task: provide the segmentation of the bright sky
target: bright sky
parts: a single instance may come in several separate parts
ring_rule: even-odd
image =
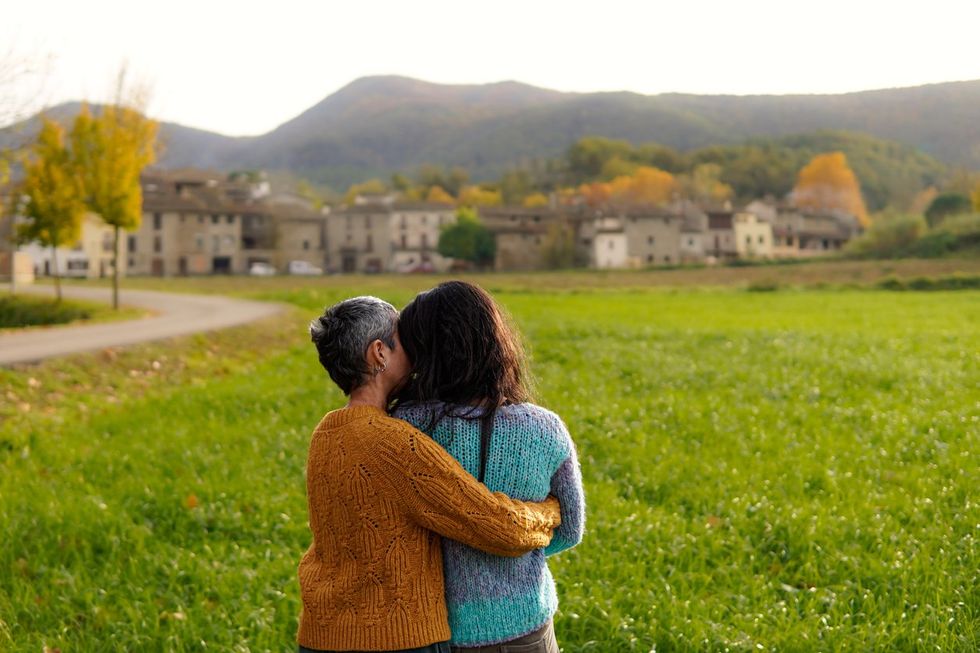
[[[361,2],[321,0],[229,1],[221,0],[16,0],[4,3],[0,25],[0,57],[27,59],[45,74],[11,82],[0,74],[0,99],[18,98],[19,106],[34,109],[72,99],[103,100],[110,96],[114,74],[126,60],[130,71],[152,87],[151,114],[158,118],[231,135],[261,134],[287,121],[359,76],[397,74],[443,83],[484,83],[511,79],[563,91],[628,90],[646,94],[673,92],[742,94],[831,93],[980,78],[980,55],[976,49],[980,4],[977,0],[670,0],[563,0],[499,0],[483,3],[429,0],[389,0]]]

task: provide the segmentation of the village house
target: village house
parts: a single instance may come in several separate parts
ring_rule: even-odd
[[[261,178],[241,176],[229,178],[218,172],[194,170],[145,173],[143,180],[143,218],[139,229],[127,236],[129,274],[154,276],[246,273],[254,263],[267,263],[283,273],[291,261],[301,260],[317,267],[324,266],[326,251],[326,216],[312,207],[305,199],[287,194],[270,195],[268,184]]]
[[[594,248],[595,230],[593,223],[598,214],[584,206],[535,207],[501,206],[480,208],[480,217],[486,227],[494,234],[496,245],[494,269],[502,271],[509,270],[532,270],[546,267],[546,249],[557,245],[559,240],[566,239],[571,250],[571,260],[584,265],[592,261],[595,254]]]
[[[62,277],[81,278],[111,277],[113,268],[113,245],[114,237],[113,228],[105,224],[96,214],[86,214],[82,219],[79,242],[69,247],[59,247],[56,256],[51,248],[36,243],[30,243],[17,248],[20,280],[29,277],[54,276],[56,272]],[[120,236],[120,255],[122,261],[125,250],[124,236]],[[6,220],[13,226],[18,218]],[[120,274],[125,275],[124,266]]]
[[[441,229],[455,221],[455,208],[450,204],[427,202],[400,202],[393,196],[356,198],[353,204],[330,214],[327,221],[327,241],[328,245],[327,268],[332,271],[373,273],[386,272],[446,271],[452,262],[440,255],[437,250]]]
[[[771,258],[773,254],[773,232],[772,225],[759,219],[754,213],[725,209],[708,211],[707,228],[703,236],[705,254],[717,260],[729,260],[737,258]]]
[[[802,209],[786,203],[777,203],[770,200],[756,200],[747,205],[746,211],[756,215],[759,219],[772,225],[773,237],[773,256],[780,258],[827,255],[841,250],[846,243],[860,233],[860,225],[856,217],[843,212]]]

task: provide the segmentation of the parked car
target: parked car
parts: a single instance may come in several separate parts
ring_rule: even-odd
[[[289,261],[288,268],[288,273],[292,275],[323,275],[323,269],[313,265],[306,261],[302,260]]]
[[[272,276],[276,274],[276,270],[271,264],[263,262],[254,262],[249,268],[249,275],[256,276]]]

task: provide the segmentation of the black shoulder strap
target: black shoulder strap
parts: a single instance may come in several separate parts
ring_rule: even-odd
[[[478,479],[482,484],[485,480],[486,464],[489,453],[490,444],[492,436],[493,422],[493,413],[485,414],[480,418],[481,434],[481,449],[479,465],[479,474]]]

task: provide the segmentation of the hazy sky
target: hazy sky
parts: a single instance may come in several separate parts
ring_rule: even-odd
[[[830,93],[980,78],[980,0],[825,0],[648,0],[591,2],[536,0],[477,2],[417,0],[362,2],[317,1],[131,0],[6,0],[0,16],[0,57],[28,59],[46,71],[42,77],[20,77],[16,85],[0,77],[0,99],[14,97],[34,108],[71,99],[105,100],[121,62],[152,87],[151,114],[161,119],[233,135],[260,134],[291,118],[358,77],[375,74],[399,74],[442,83],[483,83],[510,79],[564,91],[628,90],[648,94],[671,92],[753,94]]]

